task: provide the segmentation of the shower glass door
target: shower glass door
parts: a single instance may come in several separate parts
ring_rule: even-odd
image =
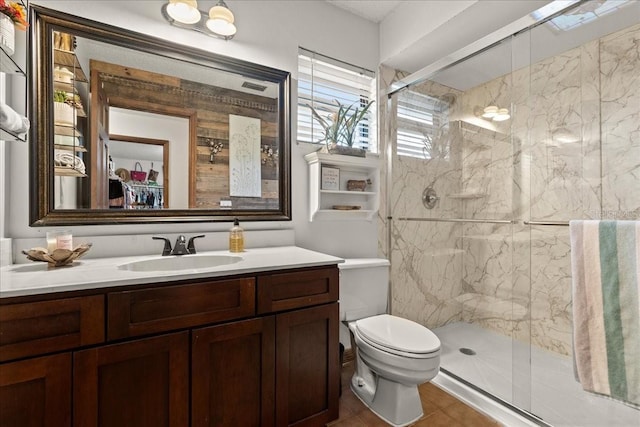
[[[530,283],[528,279],[529,232],[523,225],[522,150],[527,144],[526,122],[514,108],[518,99],[528,99],[528,77],[514,74],[514,62],[520,60],[527,64],[529,51],[514,53],[514,44],[522,44],[522,38],[509,38],[487,50],[432,75],[426,80],[394,94],[389,107],[395,112],[394,131],[389,134],[392,146],[390,190],[391,222],[391,252],[393,287],[392,309],[394,314],[414,320],[430,328],[440,337],[442,344],[441,368],[472,385],[513,405],[529,409],[529,315]]]
[[[573,219],[640,219],[640,1],[579,1],[570,9],[441,70],[393,94],[383,109],[388,131],[385,154],[386,192],[388,199],[381,212],[387,226],[386,247],[392,263],[392,313],[418,322],[433,330],[442,341],[441,370],[476,389],[523,411],[532,419],[555,426],[640,426],[640,410],[584,392],[573,375],[571,253],[568,222]],[[397,80],[406,76],[385,70]]]
[[[588,1],[579,4],[529,31],[530,49],[529,85],[531,94],[528,99],[529,156],[525,172],[529,181],[531,253],[531,411],[555,426],[592,426],[625,427],[640,424],[640,411],[618,402],[585,392],[574,376],[572,334],[573,327],[571,253],[568,222],[573,219],[640,220],[640,121],[640,1]]]

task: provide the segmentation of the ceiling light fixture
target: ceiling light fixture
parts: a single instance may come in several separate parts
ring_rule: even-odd
[[[224,1],[220,0],[207,13],[199,10],[197,4],[197,0],[169,0],[161,9],[163,17],[171,24],[180,28],[189,29],[227,40],[231,39],[236,33],[235,19],[233,14]]]

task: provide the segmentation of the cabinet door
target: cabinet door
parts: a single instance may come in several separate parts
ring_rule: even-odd
[[[276,426],[315,426],[324,425],[338,417],[339,379],[340,375],[339,360],[339,341],[338,302],[325,305],[279,314],[276,320],[276,370],[277,374],[276,385]]]
[[[268,427],[274,425],[274,396],[275,380],[274,376],[275,356],[275,321],[273,316],[266,317],[194,330],[192,337],[192,427],[217,426],[241,426],[245,427],[258,426]]]
[[[69,427],[71,423],[71,353],[65,353],[57,355],[32,359],[0,365],[0,426],[7,427],[34,427],[38,426],[57,427]]]
[[[183,427],[188,425],[188,410],[189,332],[178,333],[111,345],[80,351],[74,354],[74,425],[78,427],[124,427]]]

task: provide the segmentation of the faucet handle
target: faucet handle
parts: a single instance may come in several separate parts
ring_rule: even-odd
[[[188,242],[187,249],[188,250],[190,254],[196,254],[196,248],[195,250],[194,240],[198,238],[202,238],[206,236],[204,235],[197,235],[199,236],[194,236],[190,238]]]
[[[165,256],[170,255],[172,250],[170,240],[164,237],[152,236],[152,239],[157,240],[163,240],[164,242],[164,246],[162,254],[162,256]]]

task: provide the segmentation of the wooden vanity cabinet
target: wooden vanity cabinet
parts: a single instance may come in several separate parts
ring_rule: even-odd
[[[321,426],[338,417],[339,368],[338,305],[338,270],[336,265],[217,279],[203,279],[155,285],[139,285],[111,290],[82,291],[81,295],[46,296],[42,302],[31,296],[16,303],[0,299],[0,320],[25,318],[34,325],[41,325],[43,333],[32,332],[34,344],[23,347],[14,326],[5,328],[9,341],[0,336],[0,355],[3,348],[11,350],[0,365],[0,427],[11,426],[139,427],[154,426],[180,427],[187,426]],[[47,325],[47,316],[64,320],[59,326]]]
[[[71,353],[67,352],[51,356],[40,357],[19,361],[0,364],[0,427],[71,427],[71,409],[72,389],[71,382],[72,372]]]
[[[163,426],[172,427],[188,426],[189,366],[189,332],[185,331],[178,333],[165,335],[98,347],[79,351],[74,354],[73,363],[74,368],[73,383],[74,400],[73,405],[74,427],[120,427],[124,426],[151,427]]]

